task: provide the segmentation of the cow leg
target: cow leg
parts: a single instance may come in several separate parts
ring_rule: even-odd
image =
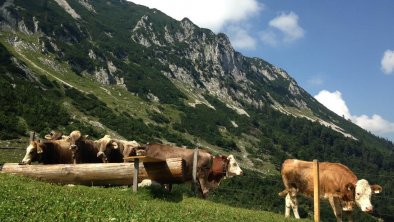
[[[337,197],[331,197],[333,196],[329,197],[329,202],[333,210],[335,217],[337,218],[337,222],[342,222],[342,210],[339,198]]]
[[[76,153],[78,148],[76,147],[78,146],[71,146],[70,148],[72,155],[73,164],[77,164],[77,160]]]
[[[285,216],[286,218],[290,217],[291,207],[291,203],[290,194],[288,193],[285,198]]]
[[[286,196],[285,200],[286,202],[285,207],[286,205],[285,213],[285,217],[289,217],[290,215],[290,208],[292,209],[294,214],[295,218],[300,219],[300,217],[298,211],[298,201],[296,195],[291,195],[289,192]]]
[[[344,211],[344,215],[345,213],[347,217],[349,222],[353,222],[352,211]]]
[[[208,196],[208,194],[209,190],[206,182],[208,181],[204,178],[200,178],[202,177],[198,178],[198,179],[200,190],[202,194],[203,198],[207,198]],[[198,182],[196,185],[198,186]]]
[[[172,190],[172,184],[162,184],[162,187],[169,192],[173,191]]]

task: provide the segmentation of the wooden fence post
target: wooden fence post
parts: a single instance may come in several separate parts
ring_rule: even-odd
[[[134,167],[133,182],[133,192],[137,192],[138,188],[138,184],[139,168],[139,158],[135,158],[137,159],[134,159]]]
[[[198,148],[195,148],[194,151],[193,156],[193,160],[192,177],[192,184],[193,190],[195,195],[197,195],[197,189],[198,191],[197,183],[198,185],[197,177],[197,173],[198,157]]]
[[[320,197],[319,174],[319,163],[317,159],[313,160],[313,165],[314,183],[314,221],[316,222],[320,222]]]

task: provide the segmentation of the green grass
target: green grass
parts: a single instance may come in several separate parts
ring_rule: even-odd
[[[25,154],[25,149],[21,149],[17,148],[19,149],[5,149],[1,150],[0,161],[0,165],[5,163],[7,162],[11,162],[16,163],[20,162],[23,158]],[[24,148],[26,148],[25,146]]]
[[[189,196],[180,189],[176,189],[171,193],[156,189],[141,189],[136,193],[132,193],[131,189],[127,188],[104,188],[81,186],[70,187],[46,183],[22,177],[5,174],[0,174],[0,221],[264,221],[270,222],[275,221],[294,221],[285,218],[281,215],[263,211],[251,210],[231,207],[227,205],[212,202]]]
[[[3,163],[11,162],[15,163],[20,162],[23,158],[26,152],[26,148],[28,145],[28,138],[22,138],[24,139],[10,140],[0,140],[0,148],[1,146],[0,153],[0,165],[5,164]]]

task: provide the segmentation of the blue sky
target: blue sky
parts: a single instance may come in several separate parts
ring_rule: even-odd
[[[350,119],[355,123],[377,135],[394,141],[394,64],[394,1],[390,0],[369,1],[365,0],[333,0],[327,1],[293,0],[142,0],[131,0],[135,3],[158,9],[178,20],[187,17],[200,27],[208,28],[217,33],[222,32],[228,35],[235,49],[245,55],[252,57],[258,57],[284,69],[308,92],[322,103],[335,112]]]

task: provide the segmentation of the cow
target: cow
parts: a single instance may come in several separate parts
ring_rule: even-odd
[[[375,194],[382,191],[382,187],[378,185],[370,185],[368,181],[364,179],[358,180],[357,176],[347,167],[339,163],[321,162],[319,164],[319,180],[320,198],[328,199],[337,221],[342,221],[342,213],[347,213],[349,221],[352,221],[352,211],[354,203],[363,211],[370,213],[374,210],[370,200],[371,194]],[[285,217],[289,217],[292,208],[295,217],[300,218],[298,211],[298,207],[297,194],[299,193],[312,198],[314,194],[313,171],[313,162],[304,161],[295,159],[288,159],[283,162],[281,172],[282,178],[285,188],[285,190],[279,193],[280,196],[285,197]]]
[[[213,157],[213,155],[202,149],[198,150],[197,163],[197,172],[196,177],[199,190],[203,197],[206,198],[210,190],[219,186],[220,182],[226,177],[230,177],[243,174],[243,172],[236,161],[232,154],[227,157],[224,156],[217,159]],[[168,158],[172,158],[181,157],[185,162],[185,181],[192,181],[193,177],[193,168],[194,150],[190,149],[177,147],[175,146],[160,144],[148,144],[137,148],[136,152],[150,157],[164,160]],[[213,171],[213,165],[215,169],[219,169]]]
[[[102,163],[106,161],[102,158],[98,158],[98,154],[100,148],[100,145],[105,142],[109,139],[108,135],[104,136],[102,139],[94,141],[92,140],[87,139],[87,135],[82,135],[80,131],[76,130],[72,132],[71,132],[69,136],[70,138],[70,144],[69,148],[72,153],[73,162],[76,163]]]
[[[120,140],[116,139],[112,139],[108,136],[104,141],[103,137],[98,154],[97,153],[98,157],[102,158],[107,162],[113,163],[120,162],[125,162],[124,158],[130,156],[135,156],[136,154],[136,147],[140,147],[140,144],[134,140],[132,141]]]
[[[45,135],[44,138],[48,140],[58,140],[62,139],[65,140],[67,139],[66,135],[64,138],[63,132],[54,130],[53,129],[50,133]]]
[[[70,147],[70,143],[66,141],[60,140],[45,140],[43,141],[30,141],[29,145],[26,149],[26,153],[23,159],[20,163],[21,165],[29,164],[36,161],[45,164],[66,164],[73,163],[72,154],[69,148]]]

